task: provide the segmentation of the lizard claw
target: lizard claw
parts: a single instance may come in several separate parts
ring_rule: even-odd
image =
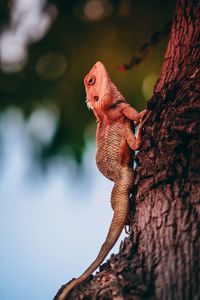
[[[147,111],[145,108],[143,111],[139,113],[140,119],[140,121],[142,121],[144,117],[144,116]]]
[[[140,125],[143,124],[143,120],[146,112],[148,110],[144,109],[143,111],[139,113],[139,119],[134,121],[134,125],[137,126],[139,123]]]

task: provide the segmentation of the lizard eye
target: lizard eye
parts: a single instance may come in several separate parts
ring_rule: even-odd
[[[89,78],[88,83],[90,85],[94,85],[95,81],[96,81],[96,77],[93,75]]]

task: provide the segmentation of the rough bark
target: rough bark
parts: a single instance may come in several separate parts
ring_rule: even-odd
[[[170,38],[167,49],[160,77],[155,87],[153,96],[147,103],[148,115],[143,128],[142,146],[137,156],[137,167],[135,173],[135,191],[134,208],[132,212],[131,231],[129,236],[121,244],[119,253],[111,257],[100,269],[96,276],[89,279],[72,292],[69,299],[177,299],[200,299],[200,103],[199,98],[200,82],[199,78],[200,70],[199,50],[200,46],[199,34],[200,30],[200,8],[199,1],[185,0],[178,0]]]

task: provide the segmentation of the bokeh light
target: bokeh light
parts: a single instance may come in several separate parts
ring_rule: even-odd
[[[46,144],[50,143],[56,131],[58,123],[59,117],[59,113],[57,109],[52,107],[40,107],[35,110],[31,115],[28,124],[28,128],[33,137],[37,139],[40,143],[45,144]]]
[[[0,37],[0,59],[1,63],[0,65],[1,69],[5,72],[15,72],[20,70],[24,66],[28,56],[27,49],[30,43],[40,40],[45,34],[53,21],[57,16],[57,8],[53,5],[48,5],[45,10],[46,0],[16,0],[12,2],[11,10],[11,14],[10,24],[1,32]]]
[[[110,3],[108,1],[104,0],[88,0],[85,5],[84,7],[84,11],[85,17],[89,20],[93,21],[94,20],[99,20],[104,18],[110,15],[112,11],[112,7]]]
[[[67,63],[65,57],[60,53],[47,53],[40,57],[36,65],[36,68],[37,72],[42,78],[52,80],[59,78],[65,72],[67,65]]]
[[[113,10],[113,7],[110,1],[106,0],[86,0],[88,1],[83,1],[78,4],[74,9],[74,13],[76,17],[84,21],[90,21],[88,22],[98,21],[102,20],[111,15]]]

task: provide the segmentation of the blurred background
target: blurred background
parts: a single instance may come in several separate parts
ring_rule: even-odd
[[[173,17],[175,0],[164,1],[156,0],[79,0],[75,1],[57,0],[0,0],[0,177],[0,300],[52,300],[60,285],[77,276],[92,262],[105,238],[112,216],[110,204],[111,183],[100,174],[95,165],[95,119],[92,112],[86,107],[83,79],[97,60],[103,61],[111,77],[122,93],[137,110],[145,109],[146,102],[151,96],[154,85],[159,75],[167,43],[167,37],[163,39],[138,66],[128,71],[119,72],[117,67],[129,61],[142,44],[148,41],[153,33],[160,29]],[[114,251],[117,252],[119,241]]]

